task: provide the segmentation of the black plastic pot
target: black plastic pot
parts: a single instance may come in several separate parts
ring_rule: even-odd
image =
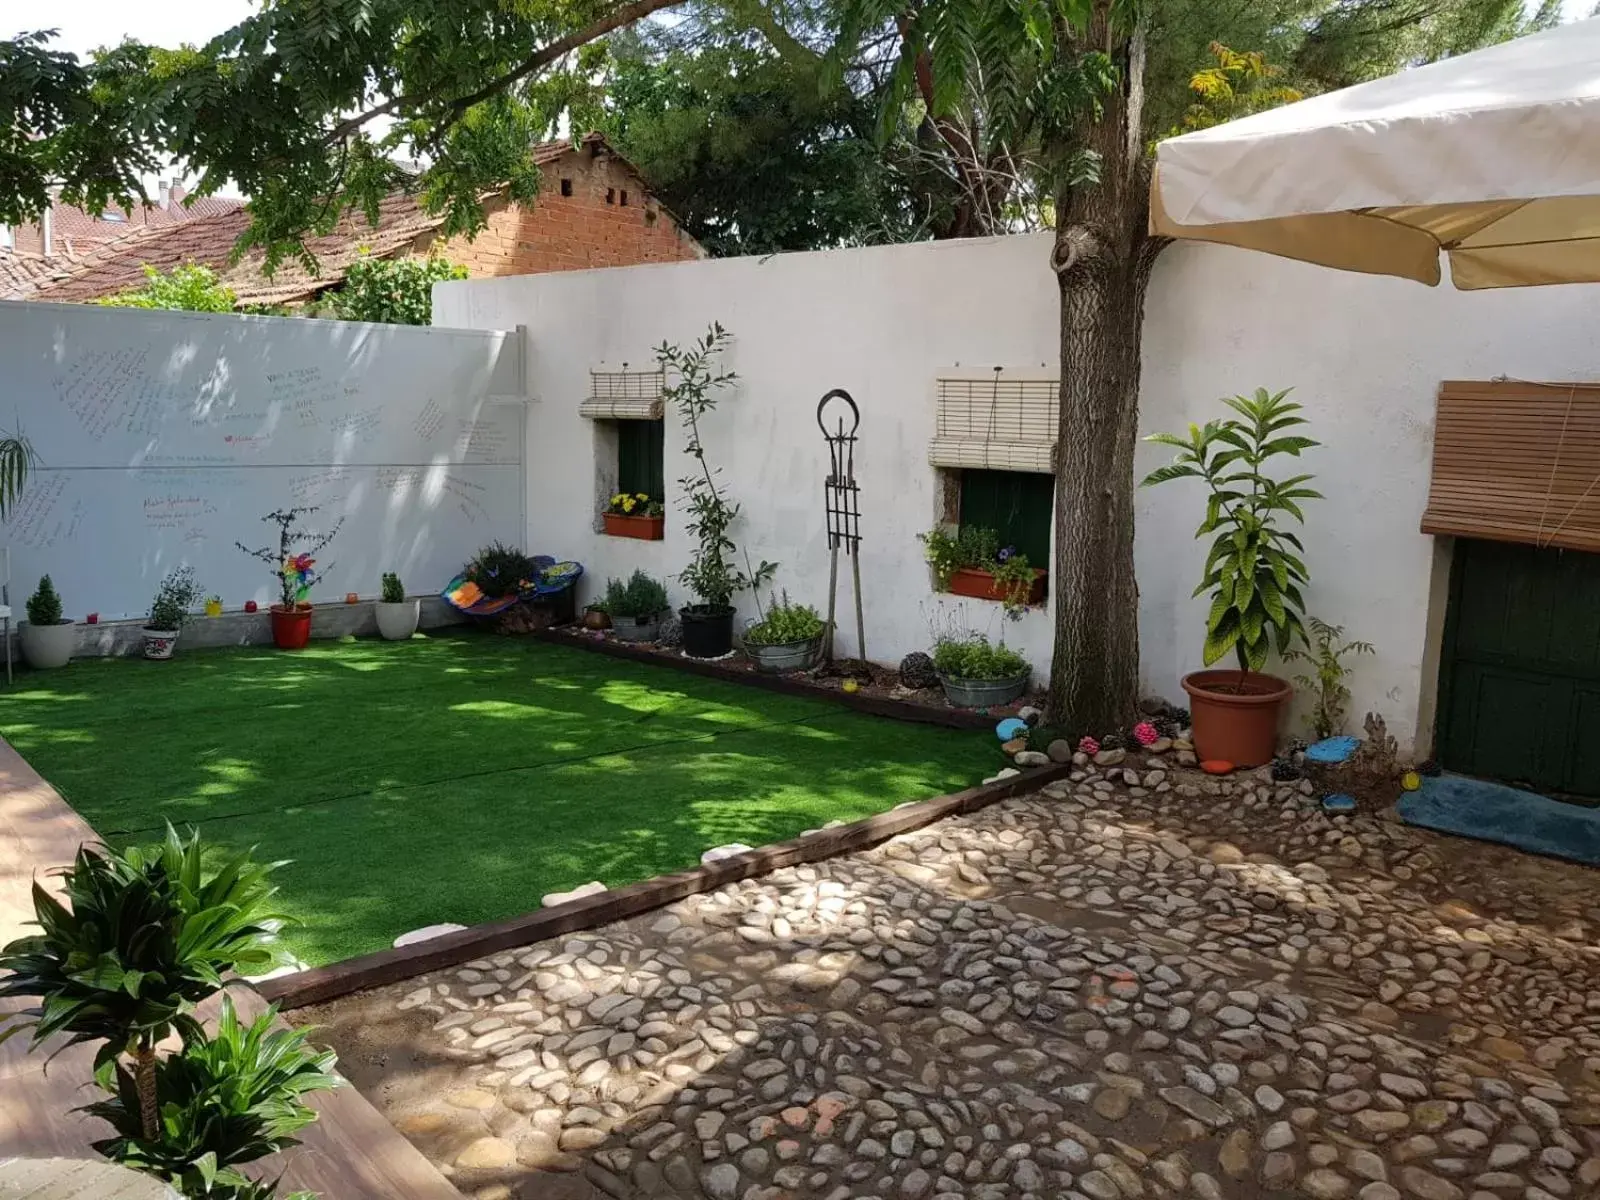
[[[718,658],[730,652],[732,647],[734,609],[730,606],[706,606],[694,605],[679,610],[682,626],[682,644],[684,652],[690,657],[706,659]]]

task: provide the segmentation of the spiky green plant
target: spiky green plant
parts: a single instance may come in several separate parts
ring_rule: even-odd
[[[1285,515],[1303,523],[1299,501],[1321,497],[1306,485],[1314,476],[1301,474],[1276,481],[1262,472],[1269,460],[1280,455],[1299,456],[1303,450],[1319,445],[1313,439],[1285,431],[1307,424],[1298,404],[1287,402],[1288,390],[1274,394],[1258,388],[1254,395],[1222,399],[1239,417],[1209,421],[1203,427],[1191,424],[1187,436],[1158,432],[1145,440],[1176,447],[1180,452],[1174,462],[1147,475],[1141,487],[1186,478],[1202,478],[1210,490],[1205,516],[1196,532],[1197,539],[1215,534],[1194,596],[1212,592],[1203,657],[1207,667],[1233,652],[1242,672],[1263,669],[1274,635],[1280,655],[1287,652],[1295,640],[1306,641],[1301,588],[1309,580],[1299,536],[1276,526]]]
[[[66,906],[36,881],[33,890],[35,921],[42,932],[14,941],[0,951],[0,997],[29,997],[40,1003],[19,1013],[0,1014],[0,1042],[31,1028],[33,1046],[56,1034],[66,1035],[66,1045],[102,1041],[94,1060],[98,1071],[129,1055],[146,1135],[154,1137],[158,1112],[156,1097],[157,1044],[175,1031],[187,1042],[205,1037],[192,1013],[196,1005],[223,987],[226,973],[269,969],[284,956],[276,937],[283,918],[271,908],[276,889],[268,877],[278,864],[260,865],[243,853],[206,872],[199,833],[184,841],[169,824],[164,843],[151,848],[81,846],[72,865],[62,870]]]
[[[274,1195],[275,1185],[250,1180],[233,1168],[298,1144],[293,1135],[317,1119],[303,1097],[341,1085],[332,1071],[337,1057],[332,1051],[316,1051],[307,1045],[308,1030],[273,1029],[276,1007],[249,1023],[240,1022],[230,998],[224,996],[215,1034],[186,1041],[181,1051],[159,1061],[154,1074],[160,1121],[153,1136],[146,1132],[141,1113],[142,1100],[134,1073],[118,1062],[105,1063],[96,1079],[111,1095],[80,1110],[109,1122],[117,1136],[94,1143],[96,1151],[126,1166],[168,1180],[187,1196],[221,1200],[254,1200]]]
[[[37,464],[37,456],[27,438],[19,432],[15,434],[0,436],[0,521],[8,519],[20,497],[30,469]]]
[[[1351,694],[1345,682],[1353,670],[1343,660],[1349,656],[1375,653],[1374,645],[1362,640],[1346,640],[1344,627],[1327,623],[1314,616],[1308,617],[1310,635],[1307,650],[1292,649],[1284,654],[1285,660],[1310,664],[1311,670],[1296,677],[1295,682],[1315,699],[1310,719],[1315,736],[1320,740],[1342,733],[1345,729],[1347,709]]]

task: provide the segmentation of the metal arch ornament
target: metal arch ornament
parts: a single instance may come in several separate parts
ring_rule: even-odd
[[[825,515],[830,556],[830,572],[827,625],[825,634],[824,657],[830,662],[834,660],[836,600],[839,552],[841,548],[850,556],[853,576],[858,660],[866,661],[863,608],[860,577],[860,490],[854,475],[854,460],[860,422],[860,408],[846,390],[836,388],[829,391],[820,400],[817,409],[817,421],[829,450],[829,472],[824,482]],[[830,418],[834,426],[830,432]]]

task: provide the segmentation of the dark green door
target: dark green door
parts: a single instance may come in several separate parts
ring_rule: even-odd
[[[1439,760],[1448,769],[1517,783],[1536,789],[1600,798],[1600,555],[1508,543],[1460,539],[1455,543],[1442,665],[1439,742]]]

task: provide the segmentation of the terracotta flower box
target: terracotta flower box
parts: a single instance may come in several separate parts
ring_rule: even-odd
[[[664,535],[664,516],[646,516],[603,513],[604,533],[610,536],[633,538],[643,540],[662,540]]]
[[[948,591],[952,594],[990,601],[1003,602],[1007,597],[1006,589],[996,581],[990,572],[976,568],[959,568],[951,575]],[[1030,606],[1043,602],[1046,593],[1047,571],[1035,568],[1033,585],[1028,590],[1027,602]]]

